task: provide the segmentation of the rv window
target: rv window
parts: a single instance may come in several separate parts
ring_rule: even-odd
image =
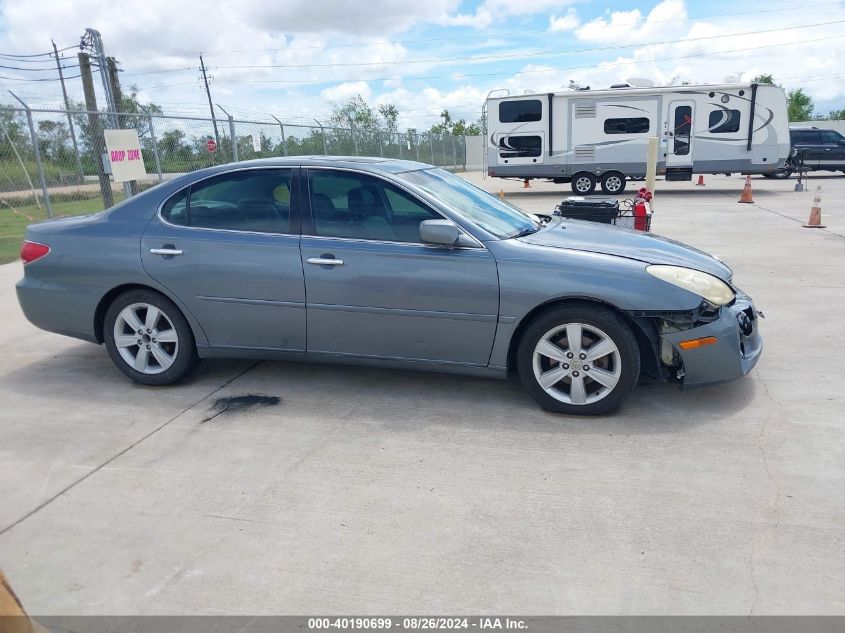
[[[607,134],[630,134],[647,133],[649,130],[649,118],[639,117],[637,118],[613,118],[604,120],[604,132]]]
[[[523,136],[507,135],[500,138],[498,144],[499,156],[502,158],[513,158],[536,157],[541,156],[542,146],[542,141],[540,136]]]
[[[708,127],[708,131],[712,133],[731,133],[738,132],[740,128],[740,111],[733,109],[719,109],[711,111],[709,116]]]
[[[502,123],[514,123],[540,121],[542,117],[542,105],[540,100],[522,100],[518,101],[503,101],[499,103],[499,121]]]

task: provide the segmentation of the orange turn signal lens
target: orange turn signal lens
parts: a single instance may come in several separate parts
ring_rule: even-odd
[[[717,343],[718,339],[712,336],[702,338],[683,341],[679,343],[679,347],[684,350],[690,350]]]

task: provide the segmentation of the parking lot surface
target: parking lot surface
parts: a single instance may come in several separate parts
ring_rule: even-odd
[[[207,361],[187,384],[166,389],[132,385],[112,366],[104,348],[39,331],[24,320],[13,294],[21,265],[0,266],[0,563],[28,610],[37,615],[112,614],[493,613],[554,614],[845,614],[845,246],[845,176],[810,176],[808,192],[793,192],[794,181],[753,180],[755,204],[737,204],[742,178],[708,175],[705,187],[659,181],[653,230],[716,254],[735,268],[735,280],[763,311],[764,356],[750,377],[728,384],[683,392],[670,385],[640,386],[617,415],[601,418],[566,417],[542,412],[515,382],[372,369],[274,362]],[[568,193],[568,185],[491,180],[473,172],[465,177],[529,210],[546,211]],[[826,230],[803,229],[819,183]],[[271,400],[231,401],[241,396],[269,396]]]

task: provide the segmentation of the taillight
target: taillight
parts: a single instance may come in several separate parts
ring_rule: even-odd
[[[21,248],[20,256],[24,264],[30,263],[47,255],[50,251],[49,246],[40,243],[28,241],[24,241]]]

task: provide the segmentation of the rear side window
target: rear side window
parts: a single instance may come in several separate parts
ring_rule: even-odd
[[[813,145],[820,144],[821,140],[821,136],[818,131],[808,130],[794,130],[790,132],[792,144],[802,144]]]
[[[644,117],[632,117],[628,118],[612,118],[604,120],[604,132],[607,134],[632,134],[647,133],[649,130],[649,119]]]
[[[499,121],[502,123],[514,123],[540,121],[542,117],[542,105],[540,100],[521,100],[517,101],[503,101],[499,103]]]
[[[708,130],[712,133],[731,133],[738,132],[740,128],[740,111],[733,109],[717,109],[710,112],[708,123]]]
[[[542,140],[540,136],[534,135],[510,135],[501,137],[498,144],[499,156],[503,158],[516,158],[539,157],[542,151]]]
[[[171,224],[191,227],[265,233],[290,233],[292,169],[267,169],[263,170],[245,170],[222,175],[198,183],[172,197],[162,208],[162,217]]]

